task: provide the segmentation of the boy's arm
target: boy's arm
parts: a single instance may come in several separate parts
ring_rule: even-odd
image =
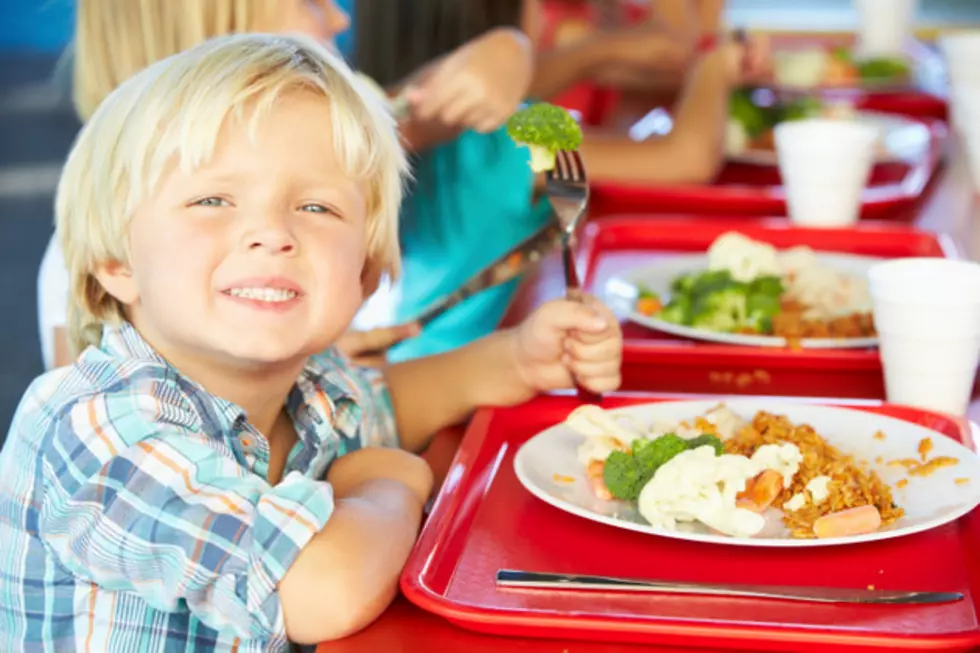
[[[229,452],[221,452],[208,435],[158,421],[158,412],[184,421],[180,406],[163,410],[150,396],[98,395],[76,404],[57,426],[44,460],[46,492],[37,533],[53,556],[74,575],[110,590],[133,592],[159,611],[174,611],[184,605],[207,625],[245,639],[289,637],[310,643],[348,634],[376,616],[387,602],[413,540],[428,490],[418,490],[425,482],[405,482],[407,472],[422,477],[429,472],[422,461],[416,465],[400,463],[393,469],[373,465],[374,475],[343,487],[335,500],[330,484],[293,472],[275,487],[240,465]],[[409,455],[393,450],[384,455]]]
[[[516,342],[513,330],[496,332],[471,344],[443,354],[425,357],[388,366],[385,373],[394,409],[402,448],[413,452],[424,449],[432,435],[446,427],[463,421],[478,405],[508,405],[524,399],[529,392],[526,381],[518,370],[514,349]]]

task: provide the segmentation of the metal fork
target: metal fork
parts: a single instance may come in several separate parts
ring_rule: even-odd
[[[583,294],[577,272],[574,252],[579,228],[583,220],[589,199],[589,189],[586,170],[578,151],[559,151],[556,155],[556,167],[547,173],[545,191],[555,212],[562,231],[561,240],[562,259],[565,280],[566,298],[575,301],[583,301]]]
[[[583,222],[589,199],[589,189],[586,169],[578,151],[557,151],[555,168],[547,173],[545,192],[557,217],[561,231],[561,251],[565,283],[565,299],[580,302],[584,302],[584,295],[578,275],[575,257],[575,250],[579,228]],[[595,403],[601,401],[601,396],[578,386],[578,397],[584,402]]]

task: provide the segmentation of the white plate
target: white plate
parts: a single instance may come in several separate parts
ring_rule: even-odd
[[[639,284],[658,294],[666,302],[670,295],[670,284],[677,276],[708,269],[707,254],[681,256],[659,261],[648,266],[630,271],[621,276],[611,278],[606,284],[605,293],[607,302],[632,321],[655,330],[693,339],[718,343],[765,347],[787,347],[786,339],[781,337],[718,332],[672,323],[636,312],[633,306]],[[873,257],[844,254],[816,253],[817,258],[821,264],[854,277],[867,278],[869,268],[885,259]],[[850,349],[874,347],[878,341],[876,337],[859,338],[807,338],[800,341],[800,347],[814,349],[828,348],[839,349]]]
[[[682,525],[685,530],[671,531],[655,529],[640,516],[634,505],[622,501],[603,502],[592,494],[576,456],[577,447],[585,438],[562,423],[540,433],[525,443],[515,455],[514,466],[517,477],[527,490],[540,499],[562,510],[593,521],[621,528],[677,539],[740,546],[771,547],[807,547],[837,545],[884,540],[932,529],[955,520],[980,504],[980,459],[966,447],[935,431],[897,419],[858,410],[792,402],[776,399],[740,398],[725,402],[728,407],[748,421],[760,410],[786,415],[794,424],[809,424],[827,441],[858,460],[866,460],[885,482],[892,486],[894,499],[905,511],[905,516],[875,533],[843,538],[809,539],[791,539],[775,515],[770,519],[772,528],[753,538],[736,538],[711,533],[700,523]],[[642,404],[609,411],[615,415],[627,415],[643,426],[663,421],[689,419],[704,414],[719,402],[713,400]],[[939,469],[926,477],[909,477],[903,467],[889,467],[887,461],[917,457],[918,443],[927,436],[935,445],[929,456],[951,456],[960,459],[959,465]],[[555,473],[573,478],[574,482],[559,482],[554,479]],[[895,488],[895,482],[903,478],[909,478],[907,487]],[[879,429],[888,436],[882,441],[873,438]],[[970,479],[968,483],[959,486],[955,481],[960,478]],[[877,457],[883,457],[883,464],[874,464]]]
[[[868,124],[879,130],[878,150],[876,158],[877,163],[918,161],[928,153],[931,141],[930,129],[924,124],[906,117],[875,112],[858,112],[853,119],[858,122]],[[740,152],[727,152],[727,158],[731,161],[744,164],[764,166],[778,166],[777,153],[773,150],[748,149]]]

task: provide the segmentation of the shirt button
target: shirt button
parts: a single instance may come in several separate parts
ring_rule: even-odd
[[[242,435],[239,437],[239,441],[244,451],[248,452],[251,451],[253,445],[253,441],[251,437],[247,435]]]

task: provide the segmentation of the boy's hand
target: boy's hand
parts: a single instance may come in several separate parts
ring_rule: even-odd
[[[408,487],[423,505],[427,502],[432,491],[433,475],[428,463],[420,457],[399,449],[375,447],[367,447],[342,456],[333,462],[326,480],[332,485],[336,497],[341,498],[345,497],[358,487],[370,481],[386,479],[398,481]]]
[[[515,331],[515,358],[519,372],[531,394],[559,389],[571,388],[576,384],[592,392],[601,393],[617,390],[621,382],[622,334],[617,320],[610,310],[595,298],[587,296],[584,304],[560,299],[544,304]]]
[[[416,118],[423,121],[435,120],[451,126],[473,129],[480,132],[490,132],[500,127],[518,107],[528,89],[533,72],[533,53],[526,37],[515,29],[495,29],[454,51],[420,79],[412,83],[406,93]]]

